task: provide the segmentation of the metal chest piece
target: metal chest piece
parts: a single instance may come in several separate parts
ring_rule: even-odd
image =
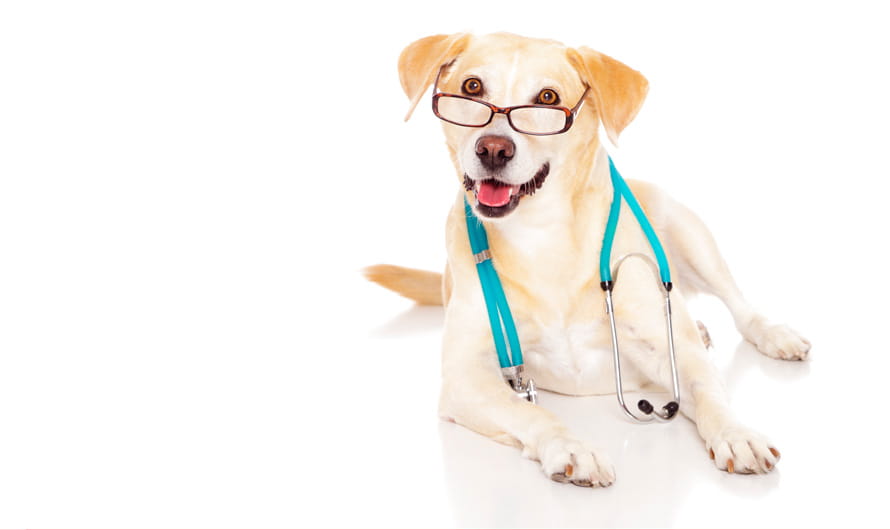
[[[507,367],[502,368],[502,373],[507,381],[518,397],[527,400],[533,404],[537,404],[537,395],[538,395],[534,381],[530,378],[524,382],[522,377],[523,369],[522,365]]]

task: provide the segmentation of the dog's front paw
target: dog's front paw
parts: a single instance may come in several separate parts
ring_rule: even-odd
[[[721,430],[717,435],[707,441],[707,447],[711,458],[719,469],[732,473],[746,474],[755,473],[766,473],[774,469],[780,457],[779,451],[762,435],[749,429],[738,426],[731,426]]]
[[[787,326],[779,324],[771,325],[763,321],[752,323],[747,339],[755,345],[760,352],[772,358],[786,360],[802,360],[806,359],[811,347],[811,343]]]
[[[575,485],[585,487],[606,487],[611,485],[615,479],[614,467],[607,457],[582,442],[567,436],[556,436],[541,444],[538,454],[544,473],[554,481],[565,483],[569,482]]]

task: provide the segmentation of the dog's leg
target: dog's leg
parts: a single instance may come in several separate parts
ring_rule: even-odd
[[[719,469],[734,473],[761,473],[770,471],[775,467],[780,455],[773,445],[762,435],[742,425],[730,410],[727,395],[716,367],[709,358],[696,323],[687,313],[682,293],[676,288],[671,294],[674,336],[681,398],[680,411],[694,421],[710,455]],[[647,377],[663,388],[671,388],[671,375],[665,336],[663,301],[655,288],[646,291],[635,289],[630,293],[621,293],[622,284],[652,285],[651,272],[637,268],[633,273],[622,268],[621,281],[616,284],[615,305],[622,359],[627,359]],[[629,263],[625,267],[629,269],[633,266]]]
[[[659,217],[666,220],[665,233],[665,242],[670,252],[677,285],[716,296],[722,300],[731,312],[737,328],[746,340],[754,344],[760,352],[770,357],[788,360],[804,360],[810,349],[810,342],[785,325],[772,323],[764,316],[756,311],[743,297],[718,249],[713,237],[702,221],[686,207],[666,197],[660,205],[667,210]]]
[[[490,332],[478,323],[487,323],[487,318],[483,312],[469,304],[452,301],[446,311],[442,372],[443,380],[439,414],[445,419],[453,421],[500,442],[522,448],[523,455],[540,462],[545,474],[553,480],[589,487],[605,487],[611,484],[615,477],[611,462],[601,453],[574,437],[554,414],[517,396],[502,377],[492,345]]]

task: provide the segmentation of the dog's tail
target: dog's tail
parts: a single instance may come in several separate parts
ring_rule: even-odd
[[[390,265],[375,265],[363,269],[366,278],[405,297],[413,300],[422,305],[443,305],[442,288],[442,274],[433,272]]]

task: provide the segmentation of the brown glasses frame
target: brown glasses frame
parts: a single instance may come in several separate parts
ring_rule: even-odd
[[[538,136],[546,136],[566,133],[574,123],[574,118],[583,106],[586,96],[590,89],[589,85],[585,85],[585,90],[577,104],[571,109],[560,106],[537,104],[532,104],[504,107],[499,107],[481,99],[467,96],[442,92],[438,91],[438,81],[446,64],[438,72],[433,90],[432,107],[434,113],[440,120],[460,126],[478,128],[484,127],[490,124],[496,114],[504,114],[510,126],[516,131],[523,134]],[[530,108],[542,108],[562,111],[566,117],[566,122],[564,128],[558,131],[545,133],[532,132],[523,130],[515,126],[509,113],[518,109],[527,109]],[[491,112],[487,122],[477,125],[470,125],[449,120],[440,114],[438,108],[438,103],[441,98],[454,98],[472,101],[488,107]]]

